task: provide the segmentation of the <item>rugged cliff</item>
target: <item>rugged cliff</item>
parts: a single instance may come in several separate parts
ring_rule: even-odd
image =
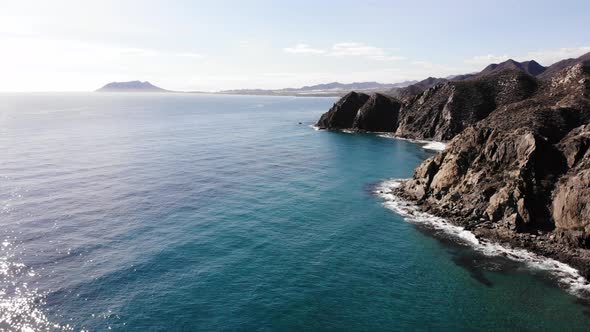
[[[472,229],[476,234],[535,250],[571,263],[580,269],[586,276],[590,276],[590,234],[589,220],[590,210],[586,207],[590,202],[590,125],[590,65],[579,64],[562,70],[550,80],[541,83],[537,92],[528,99],[502,105],[483,120],[465,130],[453,139],[446,150],[422,163],[416,170],[413,178],[406,182],[399,193],[419,203],[437,215],[444,215],[454,222]]]
[[[418,139],[430,139],[442,141],[449,140],[469,126],[474,124],[488,116],[493,111],[500,106],[520,101],[529,97],[537,90],[538,84],[536,79],[521,71],[507,69],[484,77],[462,81],[454,81],[438,84],[417,95],[406,103],[402,109],[398,128],[395,132],[397,136]]]
[[[386,132],[393,132],[397,127],[398,123],[399,111],[401,107],[401,103],[393,97],[378,93],[374,93],[358,111],[352,125],[352,129],[361,131]]]
[[[511,63],[486,67],[487,74],[477,74],[460,81],[442,81],[424,89],[418,87],[415,94],[404,96],[401,101],[383,96],[370,96],[343,99],[319,120],[327,128],[343,128],[325,121],[339,111],[348,118],[344,128],[372,131],[390,131],[398,136],[418,139],[451,140],[444,151],[423,162],[415,171],[414,176],[397,189],[398,194],[416,202],[424,209],[471,230],[478,236],[529,249],[571,264],[580,270],[586,277],[590,277],[590,63],[588,54],[576,59],[569,59],[544,69],[535,62]],[[348,99],[357,101],[351,107],[347,107]],[[533,77],[529,72],[543,79]]]
[[[343,97],[337,102],[335,103],[329,111],[323,114],[317,123],[316,126],[322,129],[347,129],[351,128],[359,109],[364,105],[369,98],[369,95],[362,93],[350,92]]]
[[[324,129],[343,129],[392,132],[401,137],[416,139],[429,139],[447,141],[468,127],[487,117],[496,108],[528,98],[537,91],[538,83],[536,79],[522,71],[506,69],[480,78],[462,81],[444,81],[401,101],[393,97],[378,93],[370,96],[365,94],[352,92],[343,97],[326,113],[318,120],[317,127]]]
[[[399,111],[401,107],[401,103],[396,99],[388,95],[379,93],[375,93],[370,96],[362,93],[351,92],[339,100],[329,111],[322,115],[316,126],[322,129],[348,129],[357,131],[390,132],[394,131],[397,127]]]

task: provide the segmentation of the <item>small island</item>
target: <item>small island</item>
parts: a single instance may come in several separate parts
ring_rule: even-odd
[[[126,82],[112,82],[107,84],[101,88],[95,91],[98,92],[138,92],[163,93],[174,92],[169,90],[163,89],[154,85],[147,81],[128,81]]]

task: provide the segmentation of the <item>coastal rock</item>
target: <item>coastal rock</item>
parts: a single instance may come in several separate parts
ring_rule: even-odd
[[[379,132],[392,132],[396,130],[398,123],[398,117],[401,103],[393,97],[379,93],[374,93],[368,100],[358,111],[351,127],[356,130]]]
[[[571,264],[582,271],[586,276],[590,276],[590,188],[590,65],[582,63],[566,68],[531,91],[524,85],[525,91],[505,94],[498,106],[484,118],[455,136],[444,151],[422,163],[416,170],[412,179],[405,181],[400,190],[405,197],[416,201],[437,215],[448,217],[453,222],[467,227],[481,237],[529,249]],[[512,89],[519,89],[524,86],[512,81]],[[420,96],[426,100],[431,97]],[[547,234],[541,238],[538,234]]]
[[[452,223],[466,227],[479,238],[528,249],[570,264],[580,270],[583,275],[590,278],[590,60],[590,53],[576,59],[566,60],[546,69],[535,62],[519,63],[512,61],[490,66],[480,73],[466,75],[460,79],[428,79],[422,85],[396,90],[401,102],[383,95],[366,96],[349,93],[318,121],[319,127],[379,131],[394,131],[395,135],[413,139],[450,140],[445,150],[426,160],[416,168],[413,177],[392,191],[416,203],[420,209],[448,219]]]
[[[542,227],[542,223],[547,219],[547,209],[538,209],[544,203],[543,194],[551,189],[542,186],[546,173],[535,171],[540,162],[538,155],[547,149],[548,143],[529,130],[521,129],[507,133],[487,127],[469,128],[452,140],[445,151],[423,163],[416,171],[413,178],[404,184],[404,191],[417,200],[427,200],[429,204],[439,206],[450,206],[460,204],[465,218],[473,218],[472,211],[481,211],[477,218],[482,217],[493,222],[501,221],[510,226],[521,229],[533,226]],[[555,149],[554,154],[560,155]]]
[[[487,118],[468,128],[452,140],[445,151],[423,163],[416,171],[413,178],[405,183],[404,188],[406,193],[416,200],[427,200],[429,204],[441,207],[453,203],[460,203],[470,211],[482,211],[483,217],[517,231],[527,231],[543,229],[574,229],[578,231],[586,229],[585,202],[590,202],[590,175],[590,159],[588,152],[590,141],[590,117],[590,103],[587,97],[587,79],[590,75],[587,67],[576,65],[554,76],[550,84],[544,86],[532,97],[524,101],[518,101],[519,97],[501,99],[508,104],[492,112]],[[435,169],[437,172],[424,172],[423,169]],[[516,82],[512,82],[511,90],[516,88]],[[521,92],[520,96],[525,96],[529,92]],[[555,190],[554,200],[552,194]]]
[[[338,102],[335,103],[329,111],[323,114],[317,123],[316,126],[322,129],[347,129],[351,128],[359,109],[366,103],[369,98],[369,95],[363,93],[351,92],[342,97]]]

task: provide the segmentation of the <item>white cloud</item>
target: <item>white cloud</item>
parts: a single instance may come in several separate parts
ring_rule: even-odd
[[[380,61],[396,61],[405,59],[405,57],[387,54],[389,53],[384,49],[364,44],[365,43],[349,42],[343,42],[341,43],[336,43],[329,50],[323,49],[313,48],[306,44],[298,44],[293,47],[284,48],[283,50],[287,53],[296,54],[304,54],[321,55],[339,57],[364,57],[368,59]]]
[[[186,52],[182,52],[180,53],[176,53],[175,55],[180,57],[195,58],[200,58],[204,57],[204,55],[199,53]]]
[[[348,42],[343,43],[338,43],[334,44],[329,55],[332,56],[360,56],[377,57],[381,57],[385,56],[385,51],[382,49],[377,47],[371,46],[362,43]]]
[[[576,58],[586,53],[590,52],[590,46],[584,46],[582,47],[566,48],[562,48],[545,50],[535,51],[527,53],[525,57],[517,57],[520,61],[533,59],[542,64],[547,66],[552,64],[558,61],[569,58]]]
[[[405,60],[406,58],[407,57],[399,56],[393,56],[381,55],[377,55],[375,56],[370,56],[371,59],[381,61],[394,61]]]
[[[307,44],[300,43],[302,44],[298,44],[293,47],[288,47],[283,49],[286,53],[297,54],[323,54],[327,52],[325,50],[317,49],[311,47]]]
[[[493,63],[499,63],[505,61],[509,59],[508,55],[500,55],[489,54],[485,55],[475,56],[473,57],[465,60],[465,63],[473,65],[485,65],[483,66]]]

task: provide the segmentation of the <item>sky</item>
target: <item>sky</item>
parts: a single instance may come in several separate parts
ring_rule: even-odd
[[[222,1],[78,0],[0,1],[0,91],[92,91],[111,81],[146,80],[166,89],[189,91],[212,91],[242,88],[283,88],[331,82],[375,81],[391,83],[479,71],[488,64],[512,58],[518,60],[534,59],[544,65],[590,52],[590,1],[497,0],[443,1],[367,1],[329,0],[265,1],[260,0]]]

